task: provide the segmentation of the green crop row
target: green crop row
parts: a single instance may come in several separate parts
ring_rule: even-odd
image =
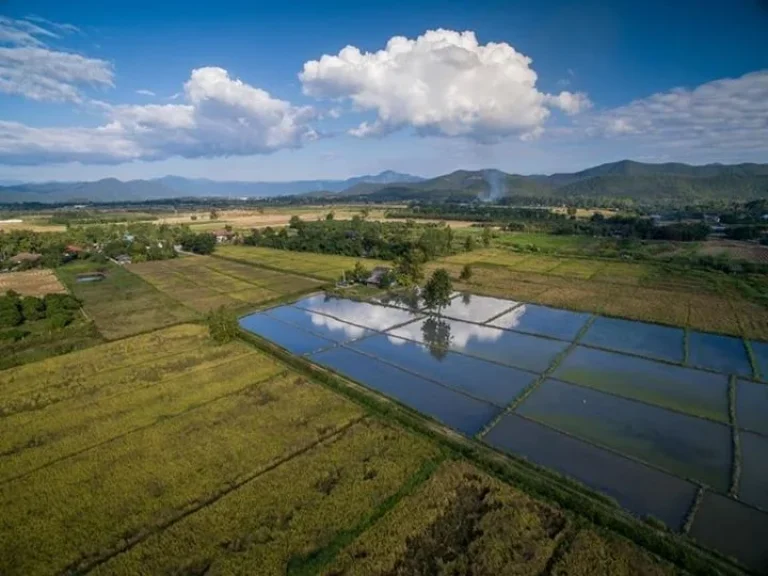
[[[27,393],[23,389],[0,400],[0,415],[6,417],[29,411],[37,411],[55,404],[85,396],[91,402],[117,394],[127,393],[134,389],[153,384],[168,378],[172,378],[191,370],[214,366],[248,352],[245,348],[236,346],[218,347],[208,344],[167,356],[161,356],[153,361],[106,372],[100,372],[84,378],[77,375],[54,386],[50,386]],[[0,438],[0,455],[4,452],[3,442]]]
[[[28,412],[0,420],[0,482],[24,475],[39,468],[136,430],[145,427],[227,395],[235,393],[254,383],[274,375],[281,369],[276,363],[253,351],[244,354],[234,346],[222,360],[213,363],[203,363],[194,370],[183,372],[162,381],[152,381],[137,389],[103,398],[86,395],[62,402],[41,412]]]
[[[186,324],[101,345],[62,356],[50,358],[44,361],[13,368],[0,372],[0,398],[5,400],[15,396],[25,396],[50,388],[66,387],[73,381],[84,381],[100,373],[105,373],[155,361],[159,358],[178,354],[186,350],[200,347],[209,338],[206,329],[199,325]]]

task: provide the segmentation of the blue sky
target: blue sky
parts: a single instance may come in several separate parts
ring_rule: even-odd
[[[517,173],[568,171],[627,157],[645,161],[731,162],[768,160],[768,3],[756,0],[611,2],[410,2],[402,7],[392,2],[131,2],[45,2],[7,0],[0,5],[0,179],[36,180],[158,177],[167,174],[220,179],[278,180],[341,177],[392,169],[428,176],[463,168],[495,167]]]

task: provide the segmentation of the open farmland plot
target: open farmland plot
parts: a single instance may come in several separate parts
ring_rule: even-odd
[[[253,266],[207,256],[193,256],[164,261],[142,263],[131,266],[131,270],[152,284],[159,290],[178,300],[187,306],[201,312],[222,306],[239,309],[278,298],[287,294],[297,294],[318,288],[321,283],[310,278],[263,269]]]
[[[7,290],[12,290],[24,296],[35,296],[40,297],[52,293],[67,293],[66,289],[61,283],[52,270],[48,269],[41,269],[18,272],[13,272],[0,274],[0,294],[4,294]]]
[[[115,339],[180,323],[196,318],[195,312],[164,294],[137,275],[121,267],[112,265],[97,265],[87,262],[77,262],[68,264],[58,269],[57,273],[73,294],[83,301],[83,309],[96,325],[100,333],[107,339]],[[81,273],[93,272],[98,270],[105,270],[105,278],[97,282],[79,283],[76,276]]]
[[[152,535],[124,554],[117,556],[96,570],[95,574],[159,574],[208,572],[226,574],[282,574],[293,571],[313,557],[346,530],[353,529],[410,483],[418,483],[435,466],[429,462],[438,455],[435,448],[427,442],[374,422],[362,421],[347,428],[273,469],[245,482],[235,490],[163,531]]]
[[[652,516],[678,531],[689,525],[697,493],[701,488],[724,495],[737,495],[754,506],[765,506],[768,471],[759,457],[765,444],[757,405],[743,405],[768,385],[741,380],[734,396],[733,385],[742,363],[720,362],[717,353],[723,337],[716,336],[713,344],[693,337],[689,343],[682,330],[532,305],[529,319],[527,305],[516,302],[459,295],[441,316],[431,316],[416,306],[409,309],[331,297],[315,296],[242,318],[240,326],[322,366],[358,382],[465,435],[481,439],[491,446],[566,474],[611,497],[637,516]],[[372,554],[370,566],[393,567],[389,562],[417,562],[406,551],[410,545],[394,545],[402,556]],[[358,573],[345,563],[342,572]],[[411,543],[422,536],[402,537]],[[709,363],[697,360],[703,352]],[[717,347],[706,354],[706,345]]]
[[[182,326],[93,348],[66,360],[80,369],[75,386],[60,373],[63,357],[1,373],[0,395],[17,408],[3,418],[0,493],[0,573],[31,575],[87,570],[121,551],[140,544],[165,527],[216,502],[276,466],[347,430],[364,415],[358,407],[278,366],[274,361],[238,342],[215,348],[202,338],[199,326]],[[385,499],[401,479],[413,473],[432,449],[390,430],[370,434],[375,458],[370,464],[378,473],[369,488]],[[334,458],[317,467],[318,484],[323,478],[333,490]],[[391,439],[399,459],[394,471],[388,470],[386,449],[380,462],[376,457]],[[62,387],[69,390],[43,409],[35,400]],[[116,375],[109,364],[113,358],[124,358]],[[221,519],[238,529],[226,513]],[[201,531],[200,537],[211,542],[210,536]]]
[[[337,280],[344,271],[352,269],[356,262],[360,261],[367,267],[386,266],[390,264],[380,260],[303,252],[295,252],[261,247],[243,246],[219,246],[216,251],[216,255],[247,263],[310,276],[329,281]]]

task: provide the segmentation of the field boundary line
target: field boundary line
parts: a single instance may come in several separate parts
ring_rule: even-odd
[[[581,521],[572,520],[562,529],[558,535],[556,544],[553,548],[551,553],[544,568],[537,576],[548,576],[552,575],[554,567],[561,559],[565,557],[570,550],[577,536],[584,528]]]
[[[685,535],[689,534],[695,519],[695,517],[702,504],[706,491],[705,487],[700,485],[696,493],[689,509],[681,532]]]
[[[353,527],[339,531],[326,546],[304,557],[294,556],[289,560],[286,571],[287,576],[299,576],[315,574],[335,560],[339,553],[374,526],[406,498],[412,495],[429,480],[446,459],[446,454],[439,454],[425,460],[416,472],[406,479],[396,492],[383,501],[363,519]]]
[[[215,251],[210,255],[213,257],[259,268],[280,272],[284,274],[303,277],[307,279],[318,280],[325,284],[331,283],[332,281],[326,278],[322,278],[318,276],[314,276],[306,273],[299,274],[274,266],[261,263],[251,262],[234,257],[218,254],[218,256]]]
[[[72,574],[86,574],[115,557],[131,550],[151,536],[167,529],[188,517],[214,504],[218,501],[252,481],[272,471],[295,458],[299,457],[323,444],[341,436],[354,426],[369,417],[364,414],[342,425],[325,435],[305,446],[287,454],[282,457],[235,481],[221,482],[228,487],[209,496],[200,502],[181,510],[176,516],[154,526],[146,526],[144,531],[123,541],[122,545],[113,546],[113,550],[99,557],[89,561],[85,559],[79,563],[68,566],[60,573],[62,576]]]
[[[742,341],[744,345],[748,359],[750,363],[752,370],[752,380],[760,380],[763,376],[760,369],[759,364],[752,348],[750,341],[746,338],[742,336]]]
[[[215,273],[220,274],[226,277],[246,283],[254,287],[259,288],[265,288],[267,287],[260,282],[257,282],[253,280],[242,278],[230,273],[223,270],[212,267],[213,266],[204,265],[203,267]]]
[[[475,435],[475,439],[482,440],[487,433],[506,415],[511,413],[535,391],[544,381],[550,377],[560,364],[572,351],[577,346],[579,341],[595,321],[597,316],[593,314],[585,323],[576,335],[571,344],[554,357],[547,369],[540,374],[530,385],[525,388],[495,417],[489,422]]]
[[[0,486],[28,476],[40,470],[55,464],[125,437],[129,435],[152,427],[162,422],[176,418],[204,407],[215,402],[241,393],[251,386],[264,384],[290,373],[289,369],[285,369],[259,380],[251,382],[238,390],[221,395],[190,406],[182,411],[170,414],[164,414],[157,417],[153,422],[140,426],[71,453],[54,459],[37,467],[20,474],[0,480]]]
[[[732,438],[732,455],[731,482],[728,494],[734,499],[738,499],[739,488],[741,473],[741,462],[742,458],[739,431],[737,420],[737,409],[736,405],[737,387],[737,379],[735,375],[731,375],[729,379],[728,396],[729,415],[730,419]]]

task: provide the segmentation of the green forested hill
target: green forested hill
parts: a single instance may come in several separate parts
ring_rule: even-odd
[[[602,165],[579,172],[528,176],[507,174],[498,170],[460,171],[419,182],[381,185],[369,184],[348,189],[339,194],[347,196],[367,195],[374,200],[399,200],[422,199],[437,201],[447,198],[462,198],[518,196],[534,198],[603,197],[628,198],[638,201],[679,200],[692,202],[721,199],[751,200],[768,197],[768,164],[709,165],[695,166],[680,163],[648,164],[626,160]]]

